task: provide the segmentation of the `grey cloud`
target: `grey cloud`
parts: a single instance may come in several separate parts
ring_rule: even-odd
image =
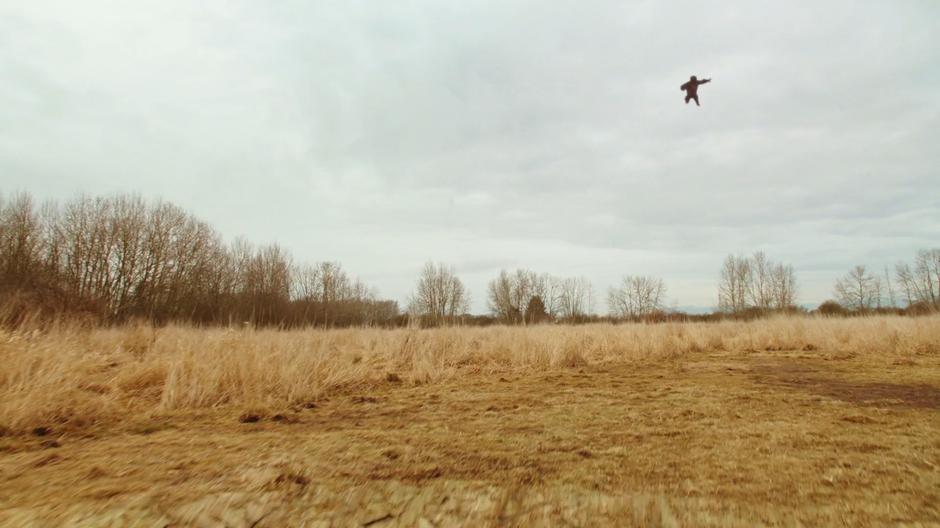
[[[44,198],[86,193],[137,192],[174,201],[212,222],[227,235],[282,242],[300,259],[335,259],[378,285],[382,293],[404,300],[424,259],[444,260],[464,271],[475,294],[474,309],[483,310],[485,281],[501,267],[522,266],[564,275],[587,275],[601,292],[623,272],[663,275],[673,298],[682,305],[713,305],[715,276],[724,254],[762,250],[805,271],[801,302],[826,299],[833,279],[858,261],[877,266],[908,258],[920,247],[936,246],[940,229],[940,152],[934,146],[939,123],[940,6],[933,2],[651,2],[305,2],[101,2],[25,1],[0,7],[0,175],[3,191],[22,189]],[[692,73],[715,79],[702,89],[702,108],[687,108],[677,87]]]

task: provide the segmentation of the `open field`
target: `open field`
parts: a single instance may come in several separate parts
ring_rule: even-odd
[[[416,330],[269,331],[135,327],[105,330],[70,328],[2,333],[0,349],[0,525],[270,526],[631,525],[877,525],[903,523],[940,524],[940,317],[836,319],[785,318],[739,323]]]

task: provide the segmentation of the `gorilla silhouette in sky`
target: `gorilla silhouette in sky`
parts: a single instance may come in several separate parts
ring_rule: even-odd
[[[681,85],[680,89],[686,92],[685,102],[687,105],[690,100],[694,100],[699,107],[700,105],[697,93],[698,87],[711,81],[711,79],[705,79],[698,81],[695,75],[691,76],[689,81]]]

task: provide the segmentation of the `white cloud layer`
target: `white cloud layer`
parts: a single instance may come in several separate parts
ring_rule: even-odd
[[[320,1],[32,1],[0,5],[0,183],[4,192],[24,190],[44,199],[131,191],[176,202],[218,227],[226,236],[283,243],[301,260],[336,260],[378,286],[382,294],[403,301],[425,259],[454,263],[474,294],[474,310],[483,312],[485,284],[502,267],[522,266],[555,274],[588,276],[601,294],[624,273],[661,275],[678,305],[714,305],[718,269],[725,254],[760,250],[797,268],[803,303],[827,299],[834,279],[857,262],[878,268],[940,243],[940,68],[940,4],[934,1],[720,2]],[[678,87],[691,74],[715,79],[699,90],[703,107],[686,106]]]

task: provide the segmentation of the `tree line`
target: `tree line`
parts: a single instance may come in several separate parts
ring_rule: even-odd
[[[19,194],[6,201],[0,197],[0,297],[3,319],[18,319],[29,313],[81,315],[107,324],[142,319],[158,323],[173,321],[201,324],[248,324],[260,326],[318,326],[333,327],[368,325],[528,324],[555,322],[705,320],[727,317],[756,317],[772,312],[804,310],[797,305],[798,285],[793,265],[773,261],[759,251],[750,256],[728,255],[719,272],[717,311],[708,315],[689,315],[666,309],[666,286],[661,277],[626,275],[607,291],[607,316],[597,315],[595,289],[585,277],[559,277],[526,269],[502,270],[486,285],[487,316],[469,315],[470,294],[452,266],[429,262],[421,272],[403,313],[395,300],[382,299],[375,288],[348,274],[338,262],[295,263],[289,252],[277,244],[255,245],[239,238],[227,245],[214,228],[171,203],[146,201],[137,196],[79,197],[61,204],[50,202],[37,206],[29,195]],[[890,310],[917,313],[940,310],[940,249],[918,251],[913,263],[897,263],[893,278],[886,268],[882,276],[858,265],[835,283],[833,299],[822,304],[817,311],[831,315]]]
[[[38,207],[29,195],[21,194],[0,202],[0,295],[4,296],[7,317],[20,317],[29,310],[52,314],[82,315],[108,324],[143,318],[154,322],[183,321],[199,324],[308,325],[339,326],[396,323],[400,316],[397,302],[378,298],[377,291],[350,275],[337,263],[294,264],[289,252],[277,244],[257,246],[240,239],[228,245],[212,227],[171,203],[146,201],[133,195],[100,198],[80,197],[61,204],[50,202]]]
[[[886,266],[881,273],[873,271],[863,264],[855,266],[835,283],[833,291],[835,299],[826,302],[820,307],[821,311],[837,314],[850,311],[861,313],[904,310],[909,313],[923,313],[940,311],[940,248],[918,250],[912,263],[898,262],[894,268],[894,279]]]
[[[500,322],[506,324],[533,324],[547,321],[562,320],[572,321],[582,319],[593,313],[595,300],[593,287],[585,277],[557,277],[524,269],[518,269],[512,272],[502,269],[496,278],[489,282],[487,289],[487,304],[491,314]]]
[[[798,289],[795,272],[792,265],[774,262],[767,257],[765,253],[758,251],[749,257],[728,255],[721,267],[718,292],[718,309],[724,314],[740,314],[752,311],[761,312],[791,310],[795,308]]]

